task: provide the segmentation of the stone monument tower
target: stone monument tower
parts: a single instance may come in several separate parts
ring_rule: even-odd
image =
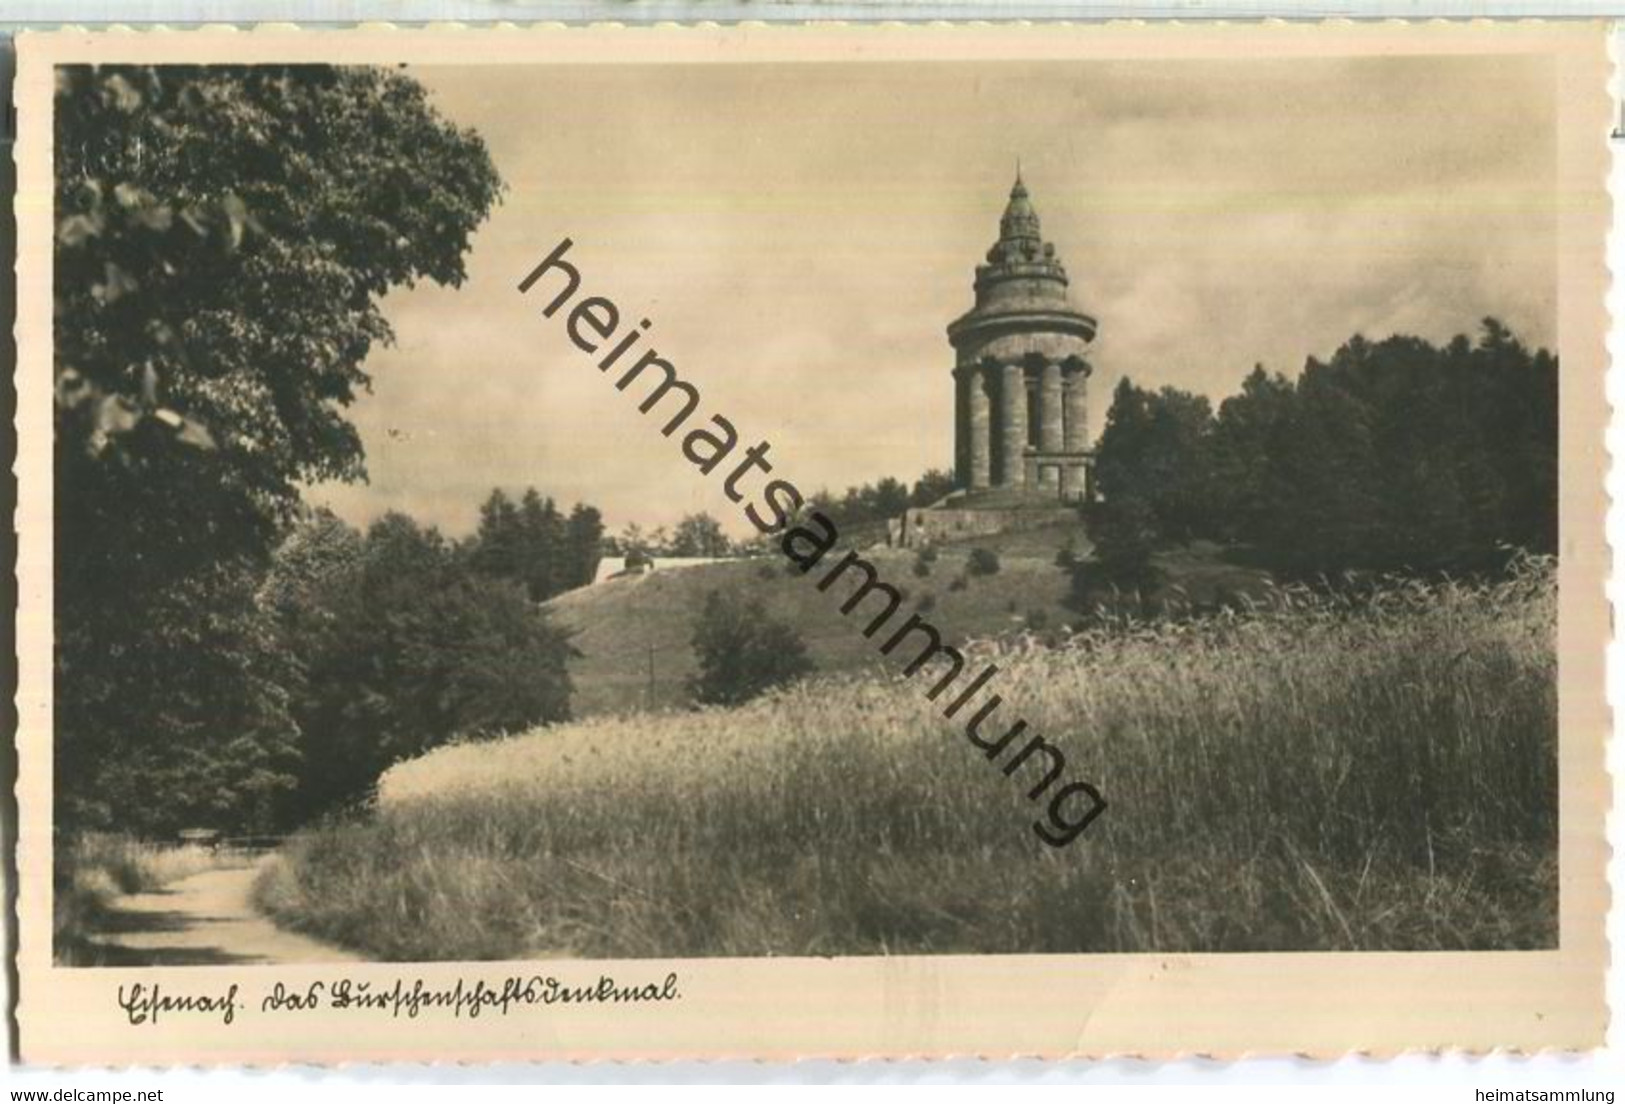
[[[947,328],[948,338],[956,353],[955,469],[960,490],[955,506],[972,507],[979,502],[1015,505],[1029,499],[1049,505],[1083,502],[1089,495],[1092,459],[1087,432],[1087,381],[1092,370],[1085,354],[1096,333],[1096,320],[1073,307],[1068,292],[1069,279],[1053,245],[1043,240],[1039,222],[1019,170],[1000,224],[1000,236],[974,274],[975,306]]]

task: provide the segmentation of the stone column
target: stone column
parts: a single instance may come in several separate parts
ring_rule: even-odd
[[[1066,375],[1064,390],[1063,446],[1066,451],[1081,451],[1088,448],[1086,371],[1076,367]]]
[[[1060,451],[1063,446],[1063,393],[1062,370],[1058,362],[1049,359],[1042,366],[1040,381],[1040,449],[1047,454]],[[1040,483],[1047,488],[1054,488],[1057,482],[1058,470],[1052,465],[1046,465],[1040,468]]]
[[[990,486],[991,452],[991,428],[990,405],[985,374],[981,366],[973,365],[963,370],[962,383],[965,387],[968,467],[968,488],[973,491],[985,490]]]
[[[1087,406],[1086,395],[1087,371],[1075,365],[1069,367],[1064,382],[1063,446],[1067,452],[1080,452],[1088,449]],[[1087,500],[1088,494],[1087,468],[1078,462],[1071,462],[1063,469],[1060,489],[1063,500],[1075,502]]]
[[[1022,488],[1025,482],[1025,464],[1024,457],[1028,431],[1027,397],[1024,366],[1019,363],[1001,365],[1002,378],[999,399],[1001,429],[999,447],[1000,463],[999,486]]]
[[[969,448],[969,387],[964,367],[956,367],[952,374],[954,393],[954,449],[952,470],[955,477],[955,488],[961,490],[968,489],[970,481]]]

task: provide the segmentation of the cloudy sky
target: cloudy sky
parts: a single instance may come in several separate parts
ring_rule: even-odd
[[[704,508],[741,533],[748,529],[715,478],[701,478],[566,337],[515,284],[566,236],[586,294],[600,294],[653,324],[647,340],[751,440],[768,439],[778,471],[809,491],[948,466],[952,455],[952,356],[943,327],[970,306],[973,268],[993,241],[1018,155],[1045,231],[1070,271],[1074,302],[1100,320],[1090,419],[1097,435],[1118,378],[1226,396],[1256,362],[1295,375],[1309,356],[1328,357],[1350,334],[1414,333],[1440,341],[1494,313],[1532,344],[1555,342],[1556,149],[1551,61],[1496,58],[1127,62],[416,68],[444,115],[483,134],[509,191],[473,243],[464,287],[398,290],[384,304],[400,340],[368,360],[375,388],[352,409],[368,451],[369,485],[315,487],[310,496],[360,524],[393,507],[458,534],[472,528],[478,503],[496,484],[599,505],[611,526],[665,524]]]

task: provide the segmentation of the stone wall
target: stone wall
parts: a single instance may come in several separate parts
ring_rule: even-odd
[[[887,542],[890,547],[917,548],[980,536],[1040,528],[1077,521],[1077,510],[1059,506],[1053,508],[1020,506],[1006,509],[982,508],[971,509],[950,507],[914,508],[906,510],[902,516],[888,521]]]

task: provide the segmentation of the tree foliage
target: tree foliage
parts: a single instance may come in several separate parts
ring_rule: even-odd
[[[299,505],[299,484],[363,474],[362,446],[343,410],[369,383],[362,361],[392,334],[378,303],[389,288],[423,279],[460,284],[469,236],[497,197],[499,181],[481,140],[441,119],[410,76],[381,69],[264,65],[59,67],[55,106],[56,596],[56,749],[63,822],[162,832],[186,816],[251,828],[291,779],[290,749],[296,745],[279,655],[256,592],[270,548]]]
[[[598,509],[578,502],[566,518],[550,496],[545,498],[534,488],[527,488],[517,505],[501,488],[495,488],[481,506],[479,528],[465,551],[473,567],[483,575],[518,582],[531,602],[541,602],[567,590],[592,583],[602,556],[603,526]]]
[[[438,116],[421,85],[404,74],[376,69],[321,66],[120,67],[60,68],[55,118],[57,241],[55,285],[59,390],[67,407],[120,398],[142,411],[172,411],[210,434],[221,455],[215,473],[266,508],[296,500],[295,482],[358,477],[363,471],[360,441],[342,410],[370,382],[361,365],[372,346],[393,338],[378,301],[389,288],[426,279],[459,286],[469,237],[497,197],[499,180],[481,141]],[[89,423],[61,426],[92,454],[119,447],[133,423],[110,410]]]
[[[690,689],[697,703],[727,705],[746,701],[776,686],[807,675],[815,669],[802,638],[792,625],[773,617],[758,598],[747,599],[727,592],[710,591],[693,632],[693,644],[699,663],[699,673],[690,680]]]
[[[265,588],[299,669],[293,706],[302,736],[302,768],[289,819],[300,820],[361,797],[390,764],[450,741],[521,730],[569,716],[568,639],[526,598],[520,582],[484,576],[440,533],[393,512],[372,525],[364,537],[330,515],[316,515],[279,548]]]
[[[720,557],[728,555],[732,549],[732,544],[719,521],[707,513],[702,512],[687,515],[680,520],[674,531],[670,549],[671,555],[683,557]]]
[[[1103,502],[1093,513],[1091,532],[1095,547],[1092,558],[1079,558],[1075,554],[1058,558],[1058,566],[1069,573],[1071,585],[1067,604],[1085,615],[1101,611],[1140,616],[1155,610],[1154,595],[1163,578],[1152,557],[1157,543],[1157,529],[1151,506],[1142,499],[1127,496]]]
[[[288,690],[295,673],[268,610],[256,598],[257,575],[236,562],[201,568],[197,574],[136,595],[121,610],[128,622],[101,621],[122,630],[122,640],[88,639],[83,625],[71,622],[59,625],[55,749],[58,823],[65,828],[112,827],[142,835],[166,835],[186,826],[205,825],[233,831],[263,831],[270,827],[292,787],[299,760],[299,735]]]
[[[930,469],[915,482],[910,493],[910,505],[917,507],[930,506],[957,488],[954,473],[943,469]]]
[[[1156,543],[1206,537],[1250,546],[1266,564],[1302,576],[1360,570],[1430,573],[1495,572],[1507,563],[1511,549],[1553,553],[1557,543],[1557,358],[1544,350],[1531,351],[1495,319],[1485,319],[1476,343],[1461,335],[1441,348],[1415,337],[1397,336],[1375,343],[1355,336],[1326,363],[1311,359],[1296,382],[1255,369],[1213,417],[1203,399],[1167,388],[1153,395],[1124,380],[1117,391],[1099,447],[1097,475],[1104,502],[1095,514],[1099,555],[1129,564]],[[1114,534],[1125,534],[1133,548],[1113,549]]]
[[[1156,517],[1165,537],[1185,541],[1204,528],[1208,510],[1210,474],[1207,461],[1212,415],[1207,399],[1168,386],[1155,393],[1139,389],[1126,377],[1118,384],[1099,445],[1096,472],[1097,485],[1106,501],[1132,499],[1145,503]]]

